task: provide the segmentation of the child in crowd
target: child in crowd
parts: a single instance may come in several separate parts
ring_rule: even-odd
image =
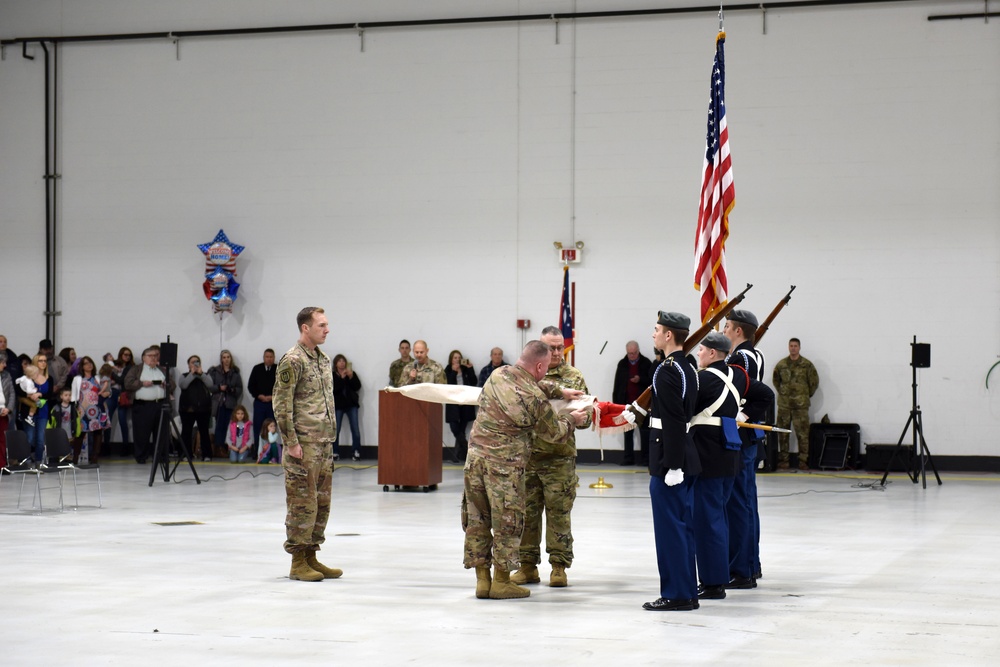
[[[67,387],[60,390],[60,403],[50,410],[48,429],[61,429],[65,431],[73,450],[73,460],[74,464],[78,463],[82,439],[82,428],[76,404],[71,402],[72,394],[71,388]]]
[[[237,405],[233,411],[228,429],[227,428],[225,442],[229,450],[231,463],[247,462],[249,454],[250,442],[252,434],[252,426],[246,409],[241,405]]]
[[[268,418],[263,422],[258,446],[259,454],[258,463],[263,464],[269,463],[273,461],[280,464],[281,458],[281,439],[274,419]]]
[[[24,374],[16,380],[18,386],[27,396],[38,391],[37,385],[44,383],[45,379],[42,375],[40,369],[35,365],[30,363],[23,366]],[[38,408],[43,407],[47,400],[41,397],[37,402],[32,400],[25,395],[18,400],[23,404],[29,407],[28,415],[23,419],[29,426],[35,426],[34,417],[37,412]]]
[[[109,406],[107,404],[111,396],[112,375],[114,371],[113,365],[105,362],[100,369],[98,376],[98,381],[100,386],[99,399],[99,406],[101,410],[108,411]]]

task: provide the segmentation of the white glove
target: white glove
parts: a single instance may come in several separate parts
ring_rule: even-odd
[[[664,481],[667,486],[674,486],[682,483],[684,478],[683,471],[680,469],[670,469],[665,476]]]
[[[749,421],[748,417],[745,413],[741,411],[739,413],[737,417],[737,421],[745,423],[749,423]]]
[[[636,423],[636,419],[635,414],[627,409],[622,412],[620,416],[628,423],[633,425]]]

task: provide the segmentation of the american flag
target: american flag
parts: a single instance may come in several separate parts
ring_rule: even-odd
[[[565,350],[563,355],[568,355],[573,348],[574,328],[573,315],[571,305],[570,287],[568,269],[568,265],[564,265],[564,277],[562,291],[559,325],[564,339]]]
[[[720,30],[716,39],[716,52],[711,79],[711,94],[709,107],[704,174],[701,190],[695,248],[694,287],[702,291],[700,312],[703,323],[709,319],[711,313],[726,301],[728,288],[724,246],[729,234],[728,217],[735,203],[735,196],[725,106],[725,73],[724,54],[725,32]]]

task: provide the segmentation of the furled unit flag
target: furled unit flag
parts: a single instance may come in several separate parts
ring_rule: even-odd
[[[564,356],[568,354],[572,349],[574,344],[574,326],[573,315],[571,306],[570,285],[568,271],[568,265],[564,265],[564,277],[562,291],[559,326],[564,339],[565,350],[564,351]]]
[[[724,54],[725,32],[720,30],[716,39],[716,52],[711,79],[711,93],[708,115],[706,149],[695,245],[694,287],[702,292],[700,310],[702,322],[706,322],[713,311],[727,301],[727,282],[725,252],[725,243],[728,237],[728,216],[735,203],[735,194],[731,161],[725,103],[725,73]]]

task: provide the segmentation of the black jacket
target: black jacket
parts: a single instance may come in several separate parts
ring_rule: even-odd
[[[627,396],[627,390],[629,375],[629,361],[627,356],[618,361],[613,387],[612,402],[621,405],[629,403]],[[639,390],[640,394],[650,385],[651,377],[652,361],[640,353],[638,358]]]
[[[698,375],[688,358],[678,351],[667,356],[666,360],[654,371],[653,396],[651,415],[649,466],[650,475],[662,477],[671,469],[682,469],[686,476],[700,474],[701,466],[692,438],[688,430],[688,423],[694,414],[698,391]]]
[[[472,422],[475,418],[475,406],[451,405],[445,405],[445,420],[450,423],[457,422]],[[478,386],[477,378],[474,369],[464,365],[460,365],[463,381],[466,386]],[[450,364],[444,368],[448,384],[458,384],[457,379],[458,373],[452,369]]]
[[[361,383],[359,377],[356,373],[349,377],[341,377],[337,372],[333,372],[333,390],[336,410],[346,410],[350,408],[360,406],[359,395],[361,388]]]
[[[263,395],[268,396],[273,395],[273,390],[276,379],[276,364],[272,364],[268,369],[263,362],[254,366],[249,377],[247,388],[252,400],[258,400],[258,396]]]

